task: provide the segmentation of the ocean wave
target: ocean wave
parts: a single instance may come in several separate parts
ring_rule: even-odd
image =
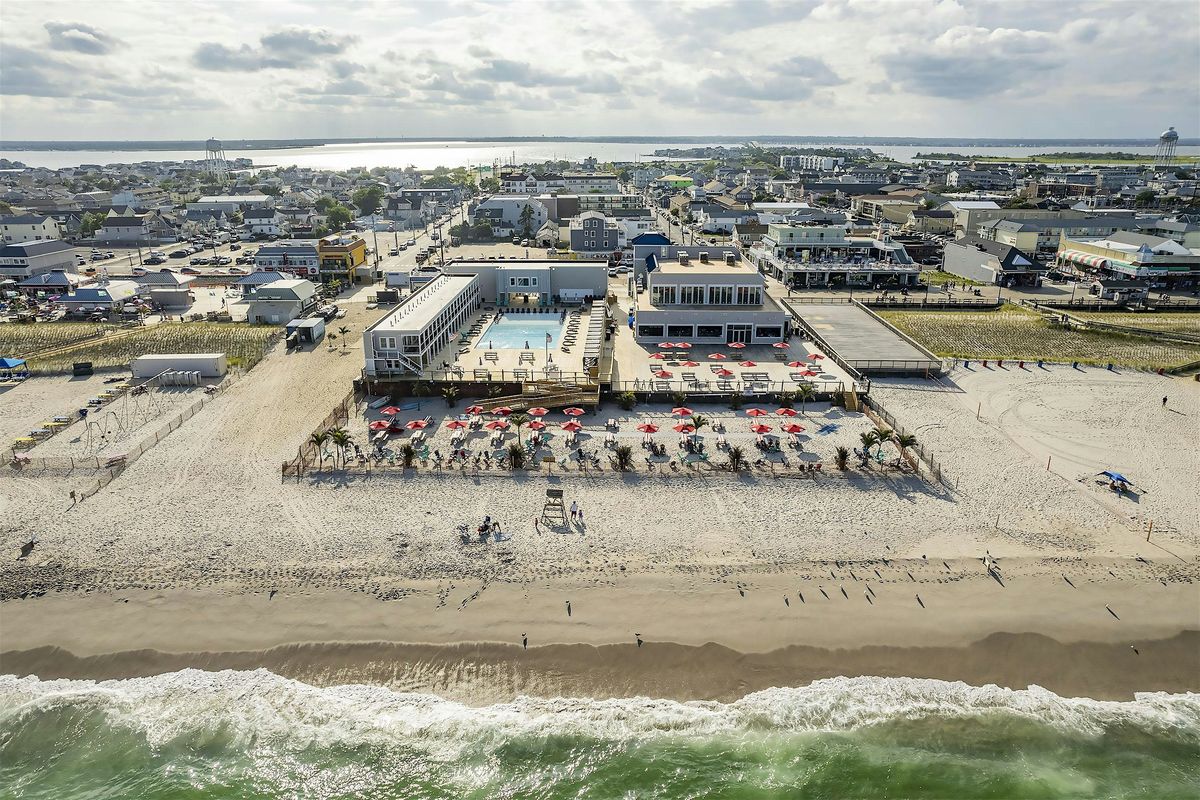
[[[217,728],[241,742],[272,740],[322,744],[423,743],[429,753],[452,757],[466,743],[500,742],[513,738],[568,736],[621,740],[668,735],[706,737],[723,734],[844,732],[915,721],[965,719],[1032,724],[1080,737],[1096,737],[1114,729],[1131,730],[1192,746],[1200,745],[1200,694],[1138,693],[1131,702],[1061,697],[1036,685],[1020,690],[927,679],[855,677],[820,680],[803,687],[766,689],[729,703],[645,698],[608,699],[520,697],[510,702],[474,707],[433,695],[396,692],[383,687],[362,685],[317,687],[276,675],[267,670],[210,672],[188,669],[153,677],[108,681],[42,680],[35,677],[0,676],[0,738],[29,720],[54,711],[101,712],[109,723],[138,731],[154,746]]]

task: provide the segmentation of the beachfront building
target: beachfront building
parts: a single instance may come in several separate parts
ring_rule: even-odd
[[[521,260],[511,259],[500,261],[451,260],[440,269],[445,275],[476,275],[479,279],[478,291],[484,302],[504,306],[548,306],[587,303],[605,296],[607,288],[607,267],[605,261],[568,261],[535,259]]]
[[[849,223],[815,215],[810,221],[768,225],[767,232],[750,251],[749,257],[762,271],[773,276],[790,288],[825,286],[911,286],[917,283],[920,269],[912,260],[903,246],[888,235],[860,237],[849,235]]]
[[[484,302],[480,289],[482,282],[480,276],[473,274],[450,275],[443,273],[409,295],[392,311],[364,331],[363,340],[366,376],[374,378],[420,374],[441,349],[459,336],[459,332]]]
[[[1047,267],[1028,252],[1011,245],[978,237],[969,236],[947,242],[944,248],[942,270],[951,274],[981,283],[1004,286],[1036,285],[1039,278],[1045,274]]]
[[[316,246],[312,241],[298,240],[282,240],[262,245],[255,254],[255,271],[286,271],[302,277],[317,278],[320,274],[320,255]]]
[[[803,171],[829,172],[839,168],[844,164],[844,158],[816,155],[780,155],[779,168],[794,172]]]
[[[58,222],[52,217],[40,214],[0,215],[0,238],[5,244],[47,240],[54,240],[61,239],[61,232]]]
[[[56,239],[46,239],[39,241],[31,241],[19,243],[7,243],[0,247],[0,277],[20,280],[56,270],[73,271],[76,266],[76,258],[73,247],[66,242]]]
[[[195,275],[185,275],[166,268],[158,271],[150,272],[134,278],[141,296],[146,297],[158,306],[165,308],[174,308],[191,306],[193,298],[190,285],[197,279]]]
[[[92,279],[64,270],[51,270],[53,271],[38,274],[17,283],[17,290],[29,296],[46,295],[67,295],[77,287],[88,283]]]
[[[734,254],[715,260],[703,248],[694,258],[687,250],[671,247],[674,257],[661,257],[651,253],[652,268],[646,273],[648,284],[644,293],[638,294],[632,322],[636,341],[650,344],[662,341],[723,344],[723,343],[770,344],[784,340],[789,332],[790,314],[766,292],[764,276]]]
[[[351,283],[354,279],[356,269],[367,262],[367,247],[364,238],[352,231],[345,231],[340,233],[331,234],[319,240],[317,247],[320,262],[319,275],[322,282],[329,282],[338,279]]]
[[[1058,266],[1104,278],[1129,279],[1147,279],[1157,286],[1170,287],[1194,286],[1200,283],[1200,255],[1170,239],[1129,232],[1118,232],[1102,239],[1087,240],[1062,237],[1056,256]]]
[[[128,280],[112,280],[79,287],[69,295],[61,297],[59,303],[70,313],[82,313],[90,311],[101,311],[107,313],[118,311],[137,296],[139,288],[135,282]]]
[[[247,316],[248,322],[252,324],[282,324],[306,314],[317,306],[316,284],[304,279],[286,279],[272,282],[258,287],[248,301],[249,308]]]

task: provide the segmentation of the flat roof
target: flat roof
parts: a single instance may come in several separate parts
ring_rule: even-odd
[[[676,258],[671,253],[666,257],[660,257],[656,255],[657,267],[655,271],[664,274],[686,274],[699,273],[715,274],[762,275],[745,261],[736,260],[734,265],[726,265],[723,255],[716,253],[710,253],[710,260],[706,262],[701,262],[693,255],[689,257],[689,261],[687,265],[680,264]]]
[[[440,313],[451,300],[477,280],[477,275],[458,275],[442,274],[429,282],[409,296],[393,311],[368,328],[369,331],[390,330],[415,332],[421,330]]]

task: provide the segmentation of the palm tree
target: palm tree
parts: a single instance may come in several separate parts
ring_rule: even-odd
[[[816,396],[816,392],[812,385],[807,383],[799,383],[795,394],[801,405],[801,414],[805,415],[805,403],[811,400]]]
[[[319,460],[319,466],[318,471],[323,468],[324,446],[330,436],[325,432],[315,432],[310,437],[310,442],[316,447]]]
[[[790,392],[784,391],[779,394],[778,399],[779,406],[782,408],[792,408],[798,393],[794,392]]]
[[[512,415],[509,419],[510,423],[516,427],[517,441],[520,442],[521,427],[530,422],[530,417],[523,413],[519,413]]]
[[[520,444],[514,442],[509,445],[507,449],[508,456],[511,469],[516,470],[524,467],[526,459],[526,451]]]
[[[695,428],[695,432],[698,433],[701,428],[707,425],[710,425],[710,419],[698,414],[693,414],[690,420],[690,424]]]
[[[917,439],[914,434],[900,433],[892,433],[892,442],[897,446],[901,454],[904,455],[907,448],[913,447],[917,443]]]
[[[863,446],[864,459],[870,456],[872,448],[880,443],[879,432],[872,430],[860,434],[860,440]]]
[[[348,340],[348,335],[351,331],[350,327],[344,326],[340,326],[338,332],[342,338],[342,347],[344,350],[347,346]]]
[[[448,406],[454,406],[459,397],[459,389],[452,385],[444,388],[442,392],[442,395]]]
[[[345,463],[345,451],[352,439],[349,434],[344,428],[334,428],[329,431],[329,437],[333,444],[338,448],[336,453],[341,455],[343,467]]]
[[[848,459],[850,455],[849,449],[842,445],[840,445],[835,448],[835,462],[838,469],[844,471],[847,469]]]
[[[400,449],[403,467],[407,469],[412,467],[417,454],[415,447],[410,442],[406,442]]]
[[[734,446],[729,448],[727,455],[728,460],[727,465],[731,472],[740,472],[745,466],[746,462],[744,449],[740,446]]]
[[[618,445],[614,451],[616,468],[623,472],[628,471],[632,468],[633,460],[632,447],[628,445]]]
[[[329,347],[327,348],[331,351],[334,350],[335,345],[334,342],[338,338],[336,334],[329,332],[326,337],[328,342]]]

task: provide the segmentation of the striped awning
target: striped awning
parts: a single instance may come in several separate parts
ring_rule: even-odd
[[[1102,256],[1092,254],[1072,249],[1069,249],[1058,252],[1058,256],[1060,260],[1095,268],[1108,268],[1110,265],[1109,259]]]

